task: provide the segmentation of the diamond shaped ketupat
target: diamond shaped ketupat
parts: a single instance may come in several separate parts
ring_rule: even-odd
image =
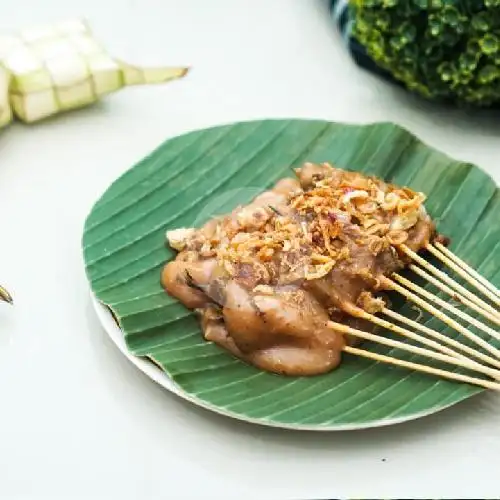
[[[31,123],[61,112],[82,107],[97,101],[104,95],[117,91],[125,86],[147,84],[163,83],[183,77],[189,69],[183,67],[166,67],[146,68],[130,65],[112,57],[106,51],[94,38],[85,20],[76,19],[39,27],[23,30],[16,35],[0,36],[0,61],[2,68],[0,75],[0,127],[8,124],[15,116],[24,122]]]

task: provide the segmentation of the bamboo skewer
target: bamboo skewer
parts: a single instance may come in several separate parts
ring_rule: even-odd
[[[434,246],[445,255],[452,261],[458,265],[470,275],[482,284],[494,294],[500,298],[500,290],[494,286],[494,285],[472,268],[470,266],[439,242],[435,242]]]
[[[401,367],[456,381],[468,383],[490,389],[500,391],[500,384],[491,381],[468,376],[436,368],[421,364],[403,360],[353,347],[345,346],[342,350],[350,354]]]
[[[500,334],[491,328],[464,312],[453,306],[419,286],[394,272],[393,278],[406,287],[424,297],[431,302],[435,302],[436,304],[452,313],[454,315],[466,321],[487,334],[500,341]]]
[[[449,348],[409,330],[405,329],[372,315],[367,315],[371,317],[366,319],[389,330],[400,334],[407,338],[415,340],[427,346],[435,349],[444,355],[450,356],[467,362],[469,367],[475,366],[474,370],[485,374],[497,380],[500,380],[500,370],[491,368],[483,365]],[[500,367],[500,363],[492,358],[486,356],[489,362],[494,361],[494,365]],[[482,354],[476,351],[475,354]]]
[[[409,269],[428,281],[435,286],[452,297],[453,299],[474,310],[485,317],[490,321],[500,326],[500,315],[494,315],[482,308],[474,302],[454,291],[449,287],[432,276],[424,270],[415,265],[410,265]]]
[[[500,350],[490,344],[432,305],[433,303],[496,339],[500,341],[500,333],[409,280],[396,273],[390,279],[384,278],[385,285],[416,304],[492,354],[495,358],[473,348],[386,308],[382,309],[383,314],[394,320],[413,328],[416,332],[390,322],[361,310],[358,316],[374,324],[418,342],[435,350],[419,347],[352,328],[342,324],[330,322],[331,327],[346,334],[409,352],[485,374],[496,380],[500,380],[500,371],[489,366],[500,368]],[[482,299],[476,296],[445,273],[436,268],[407,247],[403,245],[401,249],[419,265],[412,264],[408,267],[418,275],[462,304],[468,307],[496,325],[500,325],[500,312]],[[460,374],[418,363],[411,362],[345,345],[343,351],[374,360],[427,373],[454,380],[470,383],[494,390],[500,390],[500,383]],[[436,243],[436,248],[430,245],[426,247],[429,251],[497,305],[500,305],[500,291],[441,244]],[[417,331],[426,334],[435,340],[420,335]],[[482,365],[478,360],[485,362],[490,366]],[[468,353],[471,359],[463,354]]]
[[[387,321],[374,315],[367,313],[361,317],[364,319],[393,332],[397,333],[407,338],[417,341],[446,355],[462,359],[469,360],[466,356],[460,354],[452,349],[442,345],[435,341],[429,339],[407,329],[394,324]],[[500,371],[498,373],[500,376]]]
[[[384,308],[382,312],[384,315],[388,316],[397,321],[412,327],[416,330],[426,334],[438,340],[466,353],[491,365],[500,368],[500,361],[480,351],[476,350],[471,347],[461,343],[456,340],[428,327],[386,308]]]
[[[500,306],[500,296],[498,290],[490,284],[488,287],[463,269],[435,247],[430,244],[427,244],[426,249],[445,264],[453,270],[470,284],[480,291],[493,302],[498,306]],[[489,289],[493,287],[493,291]]]
[[[415,354],[464,368],[474,371],[491,375],[492,372],[498,378],[498,371],[490,369],[469,360],[456,358],[432,351],[431,350],[415,346],[402,342],[353,328],[343,324],[330,321],[327,323],[331,328],[342,333],[357,337],[391,347],[396,348]]]
[[[401,248],[403,252],[432,274],[443,281],[449,286],[472,302],[476,303],[481,308],[500,319],[500,312],[465,288],[454,280],[448,275],[429,263],[416,253],[404,245],[402,245]]]
[[[385,278],[383,281],[387,287],[399,293],[416,304],[420,307],[439,319],[449,326],[485,349],[495,356],[500,360],[500,351],[480,337],[464,327],[459,323],[440,311],[417,295],[408,290],[392,280]]]

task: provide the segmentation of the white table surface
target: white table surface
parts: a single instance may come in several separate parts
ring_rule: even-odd
[[[238,423],[197,408],[167,393],[136,370],[115,348],[98,323],[91,308],[80,248],[82,226],[90,206],[111,181],[163,140],[189,130],[236,120],[267,117],[312,117],[353,122],[394,121],[405,126],[431,144],[459,158],[480,164],[499,181],[500,119],[493,113],[469,115],[425,105],[356,68],[343,50],[324,1],[300,0],[15,0],[0,0],[0,30],[73,16],[86,15],[99,38],[118,56],[145,63],[189,64],[194,68],[186,79],[165,86],[128,89],[107,99],[100,105],[31,127],[17,125],[1,132],[0,196],[2,203],[0,261],[0,279],[15,295],[16,307],[0,306],[0,499],[154,500],[158,499],[279,500],[334,498],[491,498],[499,495],[500,397],[490,393],[429,418],[389,428],[357,432],[322,434],[281,431]]]

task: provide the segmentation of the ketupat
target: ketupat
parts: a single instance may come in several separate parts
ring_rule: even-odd
[[[471,1],[463,0],[448,2],[441,0],[352,0],[353,35],[366,49],[370,57],[382,68],[386,70],[409,89],[429,99],[484,107],[500,104],[500,0]]]
[[[31,123],[65,111],[82,107],[97,101],[102,96],[131,85],[161,83],[183,77],[189,69],[183,67],[143,68],[131,65],[111,57],[93,37],[88,25],[84,20],[77,19],[24,30],[17,34],[0,36],[0,128],[4,127],[12,121],[14,116],[24,122]],[[0,300],[12,304],[14,299],[4,287],[0,286]]]
[[[97,101],[102,96],[131,85],[162,83],[183,77],[189,69],[183,67],[142,68],[125,63],[110,56],[94,38],[86,22],[80,18],[24,30],[15,35],[0,36],[0,62],[2,69],[0,76],[0,126],[5,126],[15,117],[27,123],[34,122],[61,112],[82,107]]]

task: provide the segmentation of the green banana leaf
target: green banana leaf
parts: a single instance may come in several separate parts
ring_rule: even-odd
[[[500,284],[500,198],[498,189],[490,177],[476,166],[454,160],[424,144],[408,132],[393,124],[350,125],[313,120],[264,120],[238,123],[197,131],[169,140],[113,183],[93,208],[85,224],[83,246],[86,269],[91,288],[98,300],[110,308],[122,329],[128,349],[135,355],[148,357],[160,366],[183,391],[208,406],[236,417],[266,424],[299,428],[336,429],[382,425],[418,417],[450,406],[481,391],[476,387],[347,355],[337,370],[322,376],[289,378],[262,372],[236,359],[220,348],[203,340],[196,316],[164,292],[159,284],[162,266],[175,255],[165,244],[165,230],[174,228],[201,224],[216,213],[222,213],[250,199],[281,177],[292,175],[290,169],[307,161],[329,161],[341,167],[373,174],[428,194],[427,210],[437,221],[439,231],[451,238],[451,249],[494,283]],[[451,336],[456,334],[434,317],[422,315],[408,304],[394,296],[393,309]],[[418,356],[367,343],[364,348],[418,362]],[[429,284],[425,287],[437,293]]]

